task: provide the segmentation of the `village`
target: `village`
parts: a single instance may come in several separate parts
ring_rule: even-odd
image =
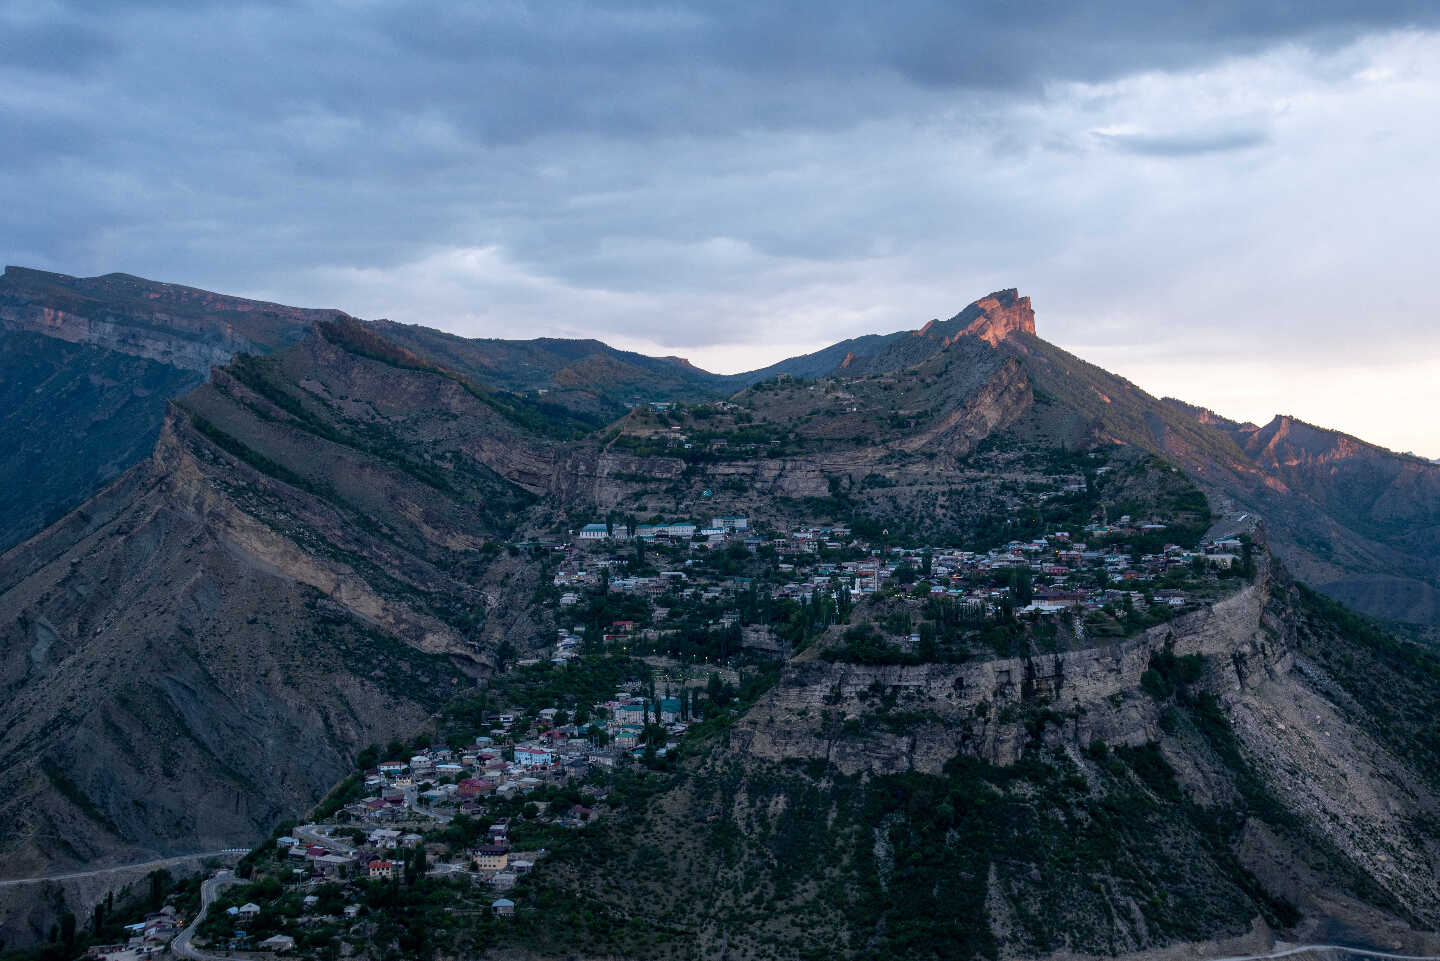
[[[212,951],[285,955],[358,934],[373,938],[396,900],[417,886],[443,886],[452,909],[467,912],[473,924],[502,924],[525,907],[516,887],[571,832],[583,831],[604,814],[610,793],[630,771],[663,768],[694,726],[733,711],[743,681],[775,666],[844,618],[833,613],[795,632],[787,628],[797,610],[846,611],[867,602],[947,603],[983,621],[1091,620],[1138,610],[1173,612],[1211,598],[1251,562],[1248,537],[1220,537],[1187,547],[1168,542],[1166,521],[1120,518],[976,551],[953,546],[885,546],[866,542],[844,526],[754,524],[745,516],[715,516],[707,522],[586,523],[561,542],[527,545],[544,569],[554,633],[525,649],[475,698],[449,709],[433,732],[362,753],[357,769],[311,816],[245,856],[234,875],[219,886],[204,918],[185,929],[175,913],[154,913],[129,928],[131,942],[91,953],[116,960],[141,957],[189,934],[204,948],[182,946],[195,958]],[[914,648],[921,634],[902,634],[897,643]]]

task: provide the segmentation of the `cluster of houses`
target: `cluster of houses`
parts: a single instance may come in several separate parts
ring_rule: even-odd
[[[849,528],[798,526],[782,534],[756,535],[745,518],[714,518],[714,532],[754,549],[767,546],[775,551],[780,582],[766,585],[771,597],[797,599],[848,592],[859,597],[882,589],[903,571],[925,569],[924,579],[933,595],[944,596],[991,611],[1011,594],[1006,584],[1013,570],[1028,570],[1036,587],[1022,613],[1051,614],[1073,609],[1092,609],[1144,596],[1172,607],[1182,607],[1192,599],[1181,589],[1143,590],[1152,581],[1177,567],[1227,569],[1240,562],[1241,542],[1233,537],[1209,542],[1192,551],[1170,543],[1158,552],[1135,556],[1125,546],[1126,537],[1163,535],[1167,525],[1157,522],[1133,522],[1127,515],[1114,524],[1096,523],[1085,526],[1083,535],[1061,531],[1027,541],[1015,541],[982,553],[947,547],[923,549],[892,548],[882,551],[852,537]],[[610,576],[609,570],[622,570],[628,558],[571,549],[553,575],[562,608],[578,604],[583,590],[598,584],[604,575],[610,591],[657,599],[672,592],[699,601],[719,601],[752,587],[750,577],[706,577],[687,559],[679,570],[662,571],[649,576]],[[561,664],[579,655],[580,628],[561,632],[552,659]],[[654,608],[647,636],[663,633],[662,624],[669,612],[664,606]],[[823,560],[822,550],[850,549],[863,557],[850,560]],[[621,640],[635,628],[626,624],[605,635],[605,641]]]
[[[780,563],[779,571],[797,576],[771,589],[775,597],[799,598],[845,590],[858,595],[871,594],[908,569],[913,580],[917,571],[929,566],[923,578],[931,594],[990,608],[1011,594],[1005,582],[1012,571],[1026,570],[1034,580],[1033,598],[1021,612],[1054,613],[1075,608],[1092,609],[1121,600],[1124,595],[1139,594],[1137,588],[1175,568],[1194,569],[1197,561],[1209,568],[1228,569],[1239,562],[1240,541],[1231,539],[1208,542],[1195,552],[1170,544],[1157,553],[1135,556],[1118,546],[1092,548],[1086,543],[1073,541],[1069,533],[1060,532],[1025,542],[1015,541],[983,553],[947,548],[924,550],[894,548],[861,560],[830,563]],[[1177,608],[1190,601],[1183,589],[1153,591],[1155,600]],[[1095,526],[1094,535],[1134,533],[1135,528]],[[1164,524],[1142,525],[1146,533],[1164,530]]]
[[[681,521],[669,523],[637,524],[633,528],[625,524],[605,523],[590,523],[581,527],[575,536],[578,542],[623,541],[634,539],[645,541],[691,542],[696,541],[705,545],[723,543],[736,532],[745,532],[748,528],[748,518],[741,516],[716,516],[707,528],[688,521]]]
[[[128,939],[123,943],[92,945],[87,952],[86,957],[111,961],[130,961],[148,957],[165,952],[169,944],[183,927],[183,920],[173,906],[166,905],[156,911],[145,914],[142,920],[123,926]]]

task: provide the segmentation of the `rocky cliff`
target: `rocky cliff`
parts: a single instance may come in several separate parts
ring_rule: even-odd
[[[1265,567],[1257,582],[1198,612],[1121,643],[1051,655],[903,667],[847,665],[803,658],[786,666],[777,685],[727,730],[683,761],[671,780],[611,828],[564,852],[521,893],[564,912],[563,937],[533,936],[524,947],[530,956],[771,957],[814,951],[839,956],[1054,958],[1117,955],[1194,955],[1198,944],[1267,950],[1276,931],[1292,942],[1342,937],[1420,954],[1433,948],[1440,901],[1435,752],[1422,706],[1440,693],[1440,659],[1351,622],[1281,573]],[[616,880],[600,895],[589,882],[598,870]]]
[[[105,349],[204,374],[212,365],[223,364],[238,352],[264,352],[297,340],[315,320],[344,316],[336,310],[309,310],[227,296],[178,285],[160,283],[122,274],[81,278],[10,266],[0,278],[0,328],[27,331],[67,342]]]
[[[226,364],[238,351],[265,352],[295,342],[315,320],[336,316],[338,311],[312,311],[240,299],[118,274],[85,279],[9,266],[0,280],[0,449],[10,453],[0,463],[0,551],[35,533],[148,455],[155,442],[167,402],[202,383],[212,364]]]

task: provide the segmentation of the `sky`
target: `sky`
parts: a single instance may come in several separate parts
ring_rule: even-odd
[[[82,275],[119,271],[231,293],[434,326],[472,337],[584,336],[733,373],[860,334],[914,328],[1002,287],[1032,296],[1039,335],[1144,387],[1261,424],[1280,412],[1429,457],[1440,457],[1440,287],[1433,279],[1440,208],[1440,4],[1373,0],[1060,3],[824,2],[627,3],[409,2],[264,3],[150,0],[103,4],[0,0],[0,255],[5,262]]]

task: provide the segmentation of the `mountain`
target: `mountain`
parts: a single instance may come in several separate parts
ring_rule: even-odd
[[[262,353],[297,340],[313,321],[339,315],[338,311],[312,311],[241,299],[120,274],[80,278],[11,266],[0,277],[0,357],[4,358],[0,387],[0,448],[13,453],[0,464],[0,549],[11,546],[55,520],[147,454],[156,441],[167,402],[202,383],[212,364],[223,364],[238,352]]]
[[[1096,437],[1142,447],[1185,469],[1217,504],[1264,518],[1272,547],[1302,579],[1376,617],[1435,625],[1435,592],[1440,583],[1440,539],[1426,534],[1435,530],[1440,469],[1419,459],[1394,453],[1318,427],[1295,430],[1293,419],[1279,418],[1263,430],[1236,424],[1179,401],[1155,399],[1128,382],[1033,336],[1020,335],[1003,342],[1029,369],[1040,392],[1093,424]]]
[[[1210,418],[1216,427],[1233,437],[1265,482],[1235,496],[1262,514],[1286,518],[1283,548],[1296,570],[1331,596],[1370,614],[1416,624],[1440,624],[1440,595],[1435,582],[1440,565],[1440,473],[1435,464],[1412,455],[1398,455],[1345,434],[1307,424],[1291,416],[1277,416],[1263,428]],[[1317,515],[1329,523],[1317,524]]]
[[[680,932],[677,951],[795,955],[794,929],[839,914],[824,950],[905,952],[920,953],[939,899],[957,905],[955,937],[981,955],[1139,950],[1327,917],[1375,935],[1435,924],[1433,710],[1440,684],[1433,660],[1302,587],[1296,577],[1394,619],[1434,618],[1440,468],[1285,418],[1260,429],[1146,393],[1038,338],[1029,298],[1002,290],[921,329],[857,339],[750,374],[725,377],[583,341],[477,341],[332,311],[296,311],[113,275],[93,281],[8,270],[0,323],[49,372],[5,387],[22,411],[3,426],[30,445],[3,466],[24,480],[60,463],[83,503],[0,556],[1,808],[12,828],[1,845],[12,875],[248,843],[321,797],[369,743],[414,735],[438,708],[554,638],[557,621],[540,540],[563,538],[589,520],[746,514],[755,526],[839,525],[874,543],[960,543],[976,550],[1127,517],[1164,519],[1156,531],[1133,534],[1136,554],[1198,541],[1218,517],[1275,554],[1254,584],[1167,627],[1115,642],[1074,635],[1057,651],[995,645],[943,663],[877,665],[845,660],[839,631],[780,666],[776,683],[686,759],[648,808],[612,825],[636,843],[583,850],[538,881],[535,897],[577,906],[575,949],[656,956],[629,939],[647,925]],[[636,880],[589,904],[585,857]],[[56,422],[95,442],[64,449],[46,435],[51,397]],[[1165,680],[1175,658],[1195,656],[1179,680]],[[1059,928],[1094,918],[1068,945]],[[95,403],[116,411],[102,434]],[[129,463],[151,430],[150,456]],[[622,934],[597,935],[595,917]]]
[[[554,440],[536,434],[467,381],[420,364],[352,321],[322,322],[301,342],[266,359],[244,354],[171,406],[152,455],[59,522],[0,557],[0,646],[7,650],[0,752],[6,759],[2,808],[14,828],[6,845],[8,873],[221,847],[250,837],[327,789],[363,745],[414,731],[432,709],[492,666],[498,637],[526,633],[524,608],[506,600],[534,578],[499,545],[547,484]]]
[[[708,399],[727,392],[734,379],[700,370],[679,357],[655,358],[610,347],[598,341],[543,338],[521,341],[464,338],[416,325],[405,325],[378,320],[371,325],[380,335],[479,381],[516,394],[532,394],[550,404],[561,406],[597,427],[621,417],[634,404],[655,401]]]
[[[958,337],[977,337],[994,346],[1013,333],[1035,333],[1034,313],[1028,297],[1021,297],[1015,288],[993,293],[971,304],[947,321],[932,320],[918,330],[896,332],[886,335],[869,335],[842,341],[816,352],[787,359],[760,370],[734,376],[734,384],[748,383],[781,375],[810,378],[838,375],[855,376],[871,371],[894,370],[917,362],[946,347]]]
[[[1263,428],[1237,424],[1175,399],[1160,400],[1038,338],[1030,300],[1010,288],[987,295],[949,319],[911,330],[856,338],[746,374],[713,375],[676,358],[652,358],[586,340],[472,340],[417,326],[375,320],[369,325],[386,340],[508,397],[539,418],[569,423],[571,433],[598,429],[648,401],[710,401],[778,376],[851,379],[900,371],[946,352],[952,344],[984,343],[1020,362],[1043,399],[1054,398],[1073,413],[1070,434],[1120,440],[1179,463],[1214,497],[1267,519],[1273,545],[1306,581],[1370,614],[1431,629],[1440,625],[1440,540],[1435,535],[1438,466],[1284,417]],[[238,352],[264,353],[297,340],[317,321],[345,316],[337,311],[299,310],[116,274],[86,279],[11,267],[0,280],[0,338],[7,348],[0,439],[20,454],[0,465],[0,548],[35,532],[146,455],[158,434],[166,402],[199,384],[211,364],[223,364]]]

